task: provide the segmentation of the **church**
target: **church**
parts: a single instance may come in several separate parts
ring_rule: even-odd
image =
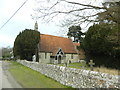
[[[39,50],[39,62],[42,63],[51,63],[58,64],[72,62],[70,63],[74,62],[78,62],[79,60],[78,49],[77,51],[76,46],[79,46],[79,43],[73,43],[71,39],[69,38],[62,37],[50,35],[44,34],[40,34]],[[34,28],[34,30],[38,30],[38,25],[36,21]]]

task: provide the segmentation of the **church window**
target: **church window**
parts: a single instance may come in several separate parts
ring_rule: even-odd
[[[73,54],[71,54],[71,59],[73,59]]]
[[[45,60],[47,57],[47,53],[45,53]]]
[[[57,60],[57,56],[55,56],[55,60]]]

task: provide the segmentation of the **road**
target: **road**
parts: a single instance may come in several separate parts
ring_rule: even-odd
[[[0,90],[3,88],[22,88],[16,81],[10,73],[9,71],[8,73],[9,63],[6,61],[0,61]]]

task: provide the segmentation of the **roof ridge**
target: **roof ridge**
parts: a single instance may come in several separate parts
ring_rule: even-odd
[[[46,34],[40,34],[43,35],[49,36],[62,38],[68,39],[70,38],[65,37],[57,36]]]

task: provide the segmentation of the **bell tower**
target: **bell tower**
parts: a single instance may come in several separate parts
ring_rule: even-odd
[[[38,25],[37,20],[35,23],[34,30],[38,31]]]

